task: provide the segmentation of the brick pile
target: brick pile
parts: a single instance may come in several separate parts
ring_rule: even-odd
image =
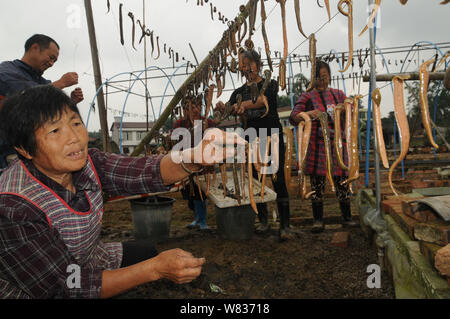
[[[389,214],[399,227],[408,235],[411,240],[419,242],[420,250],[425,259],[437,270],[439,274],[448,280],[450,285],[450,222],[446,222],[437,214],[427,206],[416,202],[417,199],[424,198],[420,196],[416,197],[406,196],[388,196],[382,203],[382,210],[384,214]]]

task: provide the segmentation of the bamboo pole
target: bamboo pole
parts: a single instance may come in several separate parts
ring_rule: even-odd
[[[390,82],[395,76],[399,76],[406,77],[405,80],[408,81],[418,81],[419,79],[419,73],[417,72],[413,72],[409,73],[381,74],[376,76],[376,81],[379,82]],[[429,75],[430,80],[435,81],[444,80],[445,72],[430,72]],[[363,76],[363,81],[365,82],[369,82],[370,80],[370,76]]]
[[[182,98],[184,93],[187,88],[189,83],[196,78],[197,74],[201,74],[203,68],[209,64],[211,56],[211,52],[200,64],[196,69],[187,79],[176,92],[174,96],[159,117],[150,130],[131,154],[131,156],[136,156],[142,153],[144,146],[150,142],[157,134],[159,130],[164,124],[169,117],[172,111],[178,103]],[[242,20],[247,18],[249,13],[249,8],[250,0],[246,5],[244,10],[239,14],[235,20],[238,24]],[[217,48],[218,48],[228,39],[222,36],[222,38],[214,48],[213,48],[212,52]]]
[[[90,40],[91,54],[93,64],[95,83],[97,90],[102,84],[101,71],[98,56],[98,51],[95,31],[95,27],[93,19],[93,15],[92,11],[91,0],[84,0],[87,21],[89,37]],[[105,102],[103,94],[103,90],[100,90],[97,96],[99,114],[102,136],[102,140],[103,150],[106,152],[110,152],[109,137]]]

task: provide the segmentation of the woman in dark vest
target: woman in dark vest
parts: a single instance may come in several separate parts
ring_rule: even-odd
[[[7,119],[0,127],[0,131],[19,154],[19,158],[13,161],[0,177],[0,266],[0,298],[105,298],[117,295],[141,284],[165,278],[177,283],[187,283],[198,277],[205,259],[195,257],[189,252],[179,249],[172,249],[159,253],[149,241],[118,242],[103,242],[100,237],[103,213],[103,192],[113,196],[161,192],[166,192],[177,182],[202,169],[203,164],[222,162],[224,158],[222,147],[238,143],[245,145],[244,141],[235,134],[212,129],[213,133],[222,138],[218,151],[201,162],[194,162],[194,155],[208,146],[218,146],[209,138],[205,137],[197,147],[164,155],[144,157],[127,157],[88,148],[88,133],[75,103],[61,90],[49,85],[33,87],[7,99],[0,111],[0,118]]]
[[[262,63],[260,55],[254,50],[248,50],[242,53],[243,69],[243,73],[246,79],[246,83],[233,92],[229,100],[230,105],[234,106],[235,112],[239,115],[244,115],[247,119],[247,126],[243,129],[249,129],[254,128],[259,139],[260,143],[261,156],[267,142],[266,136],[271,136],[275,148],[278,153],[278,168],[273,183],[274,190],[278,196],[276,200],[280,220],[279,237],[281,241],[293,238],[293,233],[290,227],[290,223],[289,196],[284,174],[285,152],[282,129],[277,110],[277,102],[278,84],[276,80],[271,80],[263,96],[259,96],[254,104],[252,100],[251,85],[256,83],[259,92],[262,88],[265,79],[261,76],[261,71]],[[266,203],[257,204],[260,226],[255,231],[262,233],[267,232],[270,228],[268,221],[268,213]],[[238,94],[242,95],[242,102],[239,108],[236,103]],[[224,108],[224,104],[220,102],[215,106],[220,109]],[[266,111],[265,106],[266,102],[269,108],[267,114],[263,116]],[[276,154],[270,154],[273,159]],[[252,176],[256,176],[256,170]],[[265,135],[260,133],[265,131]],[[278,139],[278,143],[274,142]]]

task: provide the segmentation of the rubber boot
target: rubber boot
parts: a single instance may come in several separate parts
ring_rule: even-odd
[[[343,219],[342,225],[344,226],[342,227],[356,227],[357,225],[357,223],[352,220],[351,211],[351,206],[350,202],[339,202],[342,215]]]
[[[279,237],[280,241],[284,241],[286,240],[293,239],[294,235],[290,227],[290,221],[289,200],[287,199],[280,199],[277,203],[278,210],[280,218],[280,222]]]
[[[267,204],[263,203],[258,203],[257,206],[258,214],[258,218],[260,222],[260,224],[255,230],[256,233],[261,234],[267,233],[270,229],[270,225],[268,221],[268,217]]]
[[[194,208],[198,217],[198,221],[197,223],[199,226],[201,230],[209,229],[208,224],[207,226],[206,221],[207,209],[206,200],[203,201],[199,200],[194,200]]]
[[[313,226],[311,230],[312,233],[318,233],[323,232],[324,228],[323,215],[323,202],[319,201],[315,202],[316,201],[312,201],[313,219]]]
[[[186,226],[186,227],[191,229],[194,228],[199,227],[199,215],[196,209],[194,209],[194,212],[195,220]]]

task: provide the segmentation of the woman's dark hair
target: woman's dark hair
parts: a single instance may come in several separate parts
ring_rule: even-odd
[[[17,94],[7,97],[0,109],[0,120],[2,124],[0,128],[0,136],[7,141],[10,146],[15,147],[22,148],[34,157],[36,151],[36,142],[35,131],[51,120],[60,118],[64,110],[67,108],[80,115],[79,111],[76,105],[69,96],[68,96],[61,90],[51,85],[43,85],[26,89]]]
[[[59,50],[59,46],[58,44],[55,40],[48,36],[41,34],[35,34],[29,38],[25,43],[25,52],[27,52],[35,42],[36,43],[38,44],[41,50],[47,49],[52,41],[56,45]]]
[[[258,70],[260,70],[262,66],[262,62],[261,57],[258,52],[252,49],[245,51],[242,54],[242,58],[245,59],[245,58],[251,61],[251,62],[255,62],[258,68]]]
[[[322,68],[326,68],[330,77],[330,83],[331,81],[331,73],[330,69],[329,64],[321,60],[317,60],[316,63],[316,78],[319,78],[320,76],[320,71]]]

